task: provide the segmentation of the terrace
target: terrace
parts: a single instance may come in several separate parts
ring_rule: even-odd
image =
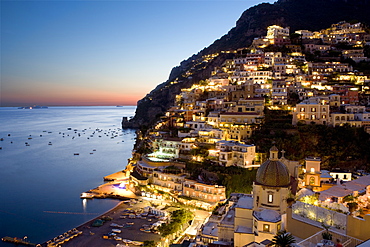
[[[303,247],[316,247],[320,246],[324,247],[335,246],[335,243],[336,239],[339,239],[344,247],[354,247],[358,245],[363,242],[363,241],[340,233],[328,230],[322,230],[314,235],[297,243],[298,246]],[[323,239],[323,233],[324,235],[327,231],[330,235],[331,233],[331,238],[332,240]]]

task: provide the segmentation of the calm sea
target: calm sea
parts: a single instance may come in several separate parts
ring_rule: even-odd
[[[101,214],[115,206],[120,201],[107,199],[80,199],[80,194],[103,183],[103,177],[120,170],[124,169],[131,154],[136,135],[134,130],[121,129],[121,121],[124,116],[133,116],[136,106],[114,107],[105,107],[50,107],[46,109],[22,109],[6,107],[0,107],[0,138],[4,138],[0,143],[0,236],[22,237],[27,236],[29,241],[36,243],[42,243],[63,233]],[[0,242],[0,246],[11,246],[13,245]]]

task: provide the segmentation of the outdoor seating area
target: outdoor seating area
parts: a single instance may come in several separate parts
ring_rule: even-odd
[[[332,247],[336,246],[336,242],[338,239],[343,246],[344,247],[355,247],[364,241],[333,231],[327,230],[322,230],[314,235],[297,243],[298,246],[305,247]],[[330,239],[324,239],[324,237],[328,238]]]

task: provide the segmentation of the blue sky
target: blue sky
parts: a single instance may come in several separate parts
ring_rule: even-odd
[[[180,1],[176,0],[158,1],[124,1],[9,1],[1,0],[1,106],[38,105],[133,105],[159,84],[167,80],[172,67],[177,66],[183,60],[198,52],[226,33],[233,27],[244,10],[261,2],[257,0],[244,0],[234,1],[220,0]],[[275,1],[262,1],[272,3]]]

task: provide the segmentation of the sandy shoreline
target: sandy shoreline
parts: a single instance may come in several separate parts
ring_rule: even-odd
[[[161,237],[157,234],[144,232],[139,229],[144,225],[148,225],[155,222],[155,220],[149,219],[136,219],[120,218],[124,210],[132,209],[133,210],[141,210],[145,207],[151,204],[145,200],[141,200],[137,203],[131,203],[129,199],[121,202],[113,208],[104,213],[99,216],[80,225],[76,228],[80,233],[79,235],[61,244],[61,246],[74,247],[72,246],[87,247],[110,246],[114,247],[118,244],[125,244],[121,241],[110,239],[103,239],[103,235],[108,234],[112,229],[118,227],[111,227],[110,224],[115,223],[121,225],[125,225],[134,223],[131,228],[119,228],[123,232],[116,234],[123,239],[129,239],[129,240],[142,242],[146,240],[150,240],[159,241]],[[91,226],[94,221],[103,217],[104,216],[108,216],[113,219],[110,221],[106,221],[101,227],[93,227]],[[44,246],[58,246],[55,244],[51,245],[46,243],[41,244]]]

